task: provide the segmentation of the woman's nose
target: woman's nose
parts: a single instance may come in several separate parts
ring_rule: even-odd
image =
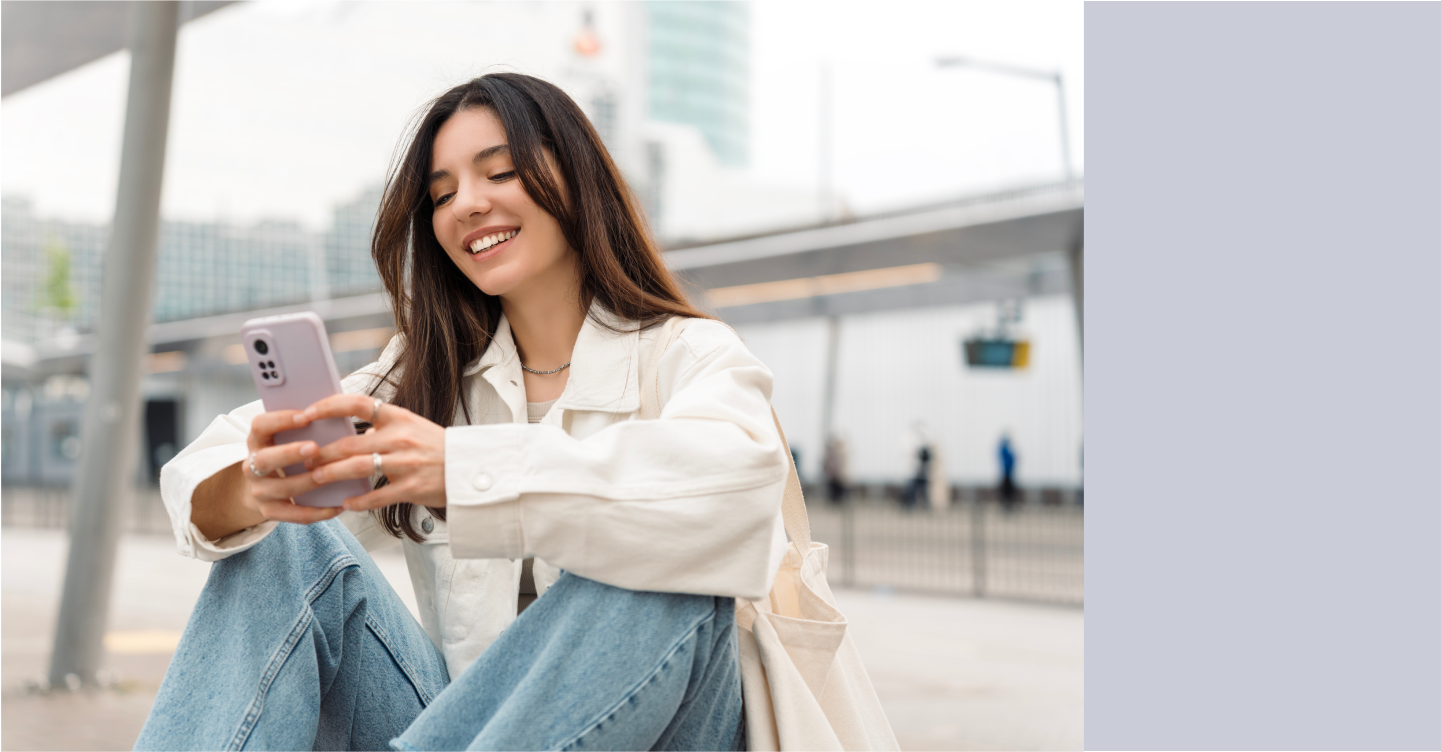
[[[452,204],[452,208],[458,220],[463,220],[476,214],[488,214],[491,210],[491,199],[480,186],[463,186],[458,189],[456,197]]]

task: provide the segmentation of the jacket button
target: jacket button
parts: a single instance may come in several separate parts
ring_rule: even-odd
[[[434,528],[434,522],[432,518],[428,517],[421,522],[422,530],[427,534],[433,532]]]
[[[488,473],[481,472],[473,476],[472,484],[475,489],[479,491],[483,491],[487,490],[491,487],[493,482],[491,477]]]

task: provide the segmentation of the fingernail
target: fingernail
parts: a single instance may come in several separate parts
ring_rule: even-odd
[[[292,417],[295,424],[301,424],[306,423],[307,417],[303,412]]]
[[[308,457],[312,455],[318,450],[314,443],[305,443],[300,450],[300,454],[304,457]]]
[[[324,473],[318,470],[313,472],[312,473],[312,479],[317,483],[324,483],[323,477]]]

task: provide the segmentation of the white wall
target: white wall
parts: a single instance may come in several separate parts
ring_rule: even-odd
[[[1081,480],[1082,405],[1081,360],[1073,304],[1067,295],[1026,299],[1022,323],[1013,330],[1031,341],[1030,365],[1027,369],[1002,371],[965,367],[960,341],[995,324],[996,309],[993,304],[907,310],[841,318],[835,427],[848,443],[851,475],[857,481],[899,481],[914,471],[913,425],[923,421],[936,438],[946,474],[957,484],[993,484],[999,475],[996,445],[1002,431],[1009,431],[1018,458],[1017,477],[1021,485],[1078,486]],[[826,326],[824,319],[807,319],[770,324],[750,324],[736,327],[750,348],[776,375],[774,402],[792,445],[801,450],[803,476],[819,478],[821,455],[821,406],[823,398]]]
[[[748,171],[722,166],[699,129],[689,125],[649,121],[642,128],[643,140],[660,145],[665,156],[665,167],[661,183],[661,213],[655,229],[662,238],[695,240],[722,237],[792,226],[815,220],[819,205],[816,193],[776,183],[759,182]],[[635,180],[637,188],[645,184]]]

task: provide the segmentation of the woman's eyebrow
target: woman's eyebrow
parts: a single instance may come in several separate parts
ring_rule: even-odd
[[[485,160],[498,154],[508,152],[509,150],[508,144],[499,144],[482,150],[476,153],[472,160],[472,164],[477,164]],[[428,184],[432,184],[437,181],[450,176],[449,170],[439,170],[432,173],[428,176]]]
[[[508,144],[499,144],[482,150],[473,157],[472,163],[476,164],[498,154],[508,152],[509,150]]]

